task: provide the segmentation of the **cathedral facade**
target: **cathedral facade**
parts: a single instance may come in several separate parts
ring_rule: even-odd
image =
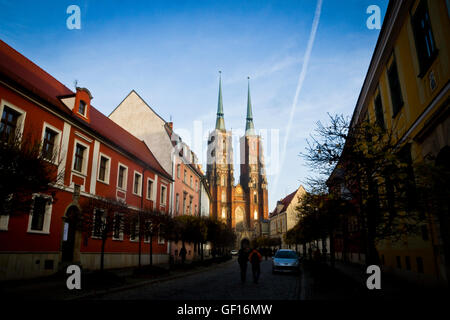
[[[268,218],[268,190],[261,136],[256,134],[253,123],[252,108],[249,85],[248,90],[246,128],[244,136],[240,137],[240,175],[239,182],[235,185],[232,140],[232,132],[226,130],[224,117],[221,81],[220,77],[216,127],[209,135],[207,153],[207,177],[211,194],[210,215],[214,218],[224,221],[229,227],[234,229],[237,235],[237,245],[244,237],[250,240],[261,235],[262,222]]]

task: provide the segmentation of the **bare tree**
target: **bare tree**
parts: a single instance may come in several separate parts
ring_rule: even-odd
[[[308,142],[306,150],[302,155],[313,170],[322,178],[329,176],[327,183],[332,191],[342,199],[353,199],[356,204],[366,252],[366,264],[378,264],[378,254],[376,248],[377,241],[383,239],[398,240],[402,235],[413,234],[417,233],[417,223],[420,219],[415,201],[415,189],[414,178],[408,145],[402,146],[398,145],[394,129],[387,130],[368,121],[351,124],[348,118],[341,115],[330,116],[330,122],[326,125],[318,123],[315,133]]]
[[[96,238],[101,240],[101,249],[100,270],[104,271],[104,262],[105,246],[108,239],[118,235],[126,230],[124,222],[130,214],[130,210],[125,203],[112,198],[91,197],[93,198],[86,198],[81,201],[81,207],[82,209],[80,215],[76,217],[68,217],[74,221],[77,229],[82,231],[86,240],[90,237]]]
[[[32,195],[35,193],[51,193],[55,199],[55,185],[59,182],[65,171],[58,172],[58,168],[61,161],[58,156],[58,152],[57,148],[48,142],[44,144],[40,139],[30,134],[24,135],[19,132],[9,132],[2,127],[0,130],[0,214],[14,214],[29,213],[32,202]]]

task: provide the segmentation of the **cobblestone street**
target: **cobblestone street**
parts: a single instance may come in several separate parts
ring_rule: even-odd
[[[217,300],[222,299],[243,300],[296,300],[300,298],[300,285],[301,283],[299,275],[293,274],[272,274],[270,259],[261,263],[261,275],[258,284],[253,284],[250,263],[247,272],[247,280],[245,284],[241,283],[240,278],[239,267],[235,257],[233,260],[214,267],[204,272],[176,279],[152,284],[124,291],[117,292],[100,296],[99,299],[138,299],[177,300],[181,299],[194,300]]]

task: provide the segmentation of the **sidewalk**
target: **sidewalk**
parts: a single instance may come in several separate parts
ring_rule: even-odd
[[[381,290],[368,290],[366,284],[367,279],[370,275],[366,274],[366,267],[363,265],[349,263],[345,263],[341,261],[335,261],[335,269],[340,273],[351,279],[360,286],[368,297],[383,300],[391,300],[406,299],[411,300],[415,299],[436,300],[442,299],[446,296],[448,297],[449,292],[444,289],[426,287],[413,283],[405,281],[390,273],[381,271]]]
[[[82,273],[82,279],[81,290],[68,290],[66,286],[66,282],[68,275],[61,273],[55,274],[49,277],[24,280],[17,280],[0,283],[0,299],[5,300],[19,299],[28,300],[64,300],[87,299],[90,297],[107,293],[125,290],[158,282],[166,281],[190,275],[226,265],[234,260],[232,259],[224,262],[213,262],[207,266],[186,266],[186,268],[177,268],[173,270],[169,270],[169,265],[159,265],[154,268],[157,272],[149,273],[142,272],[138,274],[134,273],[137,267],[118,269],[113,269],[105,270],[105,274],[100,277],[98,271],[91,271]]]

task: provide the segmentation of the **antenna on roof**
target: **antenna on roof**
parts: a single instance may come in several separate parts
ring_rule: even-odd
[[[78,80],[76,79],[74,80],[74,84],[75,90],[77,88],[78,84]]]
[[[172,122],[172,115],[170,115],[170,122]]]

